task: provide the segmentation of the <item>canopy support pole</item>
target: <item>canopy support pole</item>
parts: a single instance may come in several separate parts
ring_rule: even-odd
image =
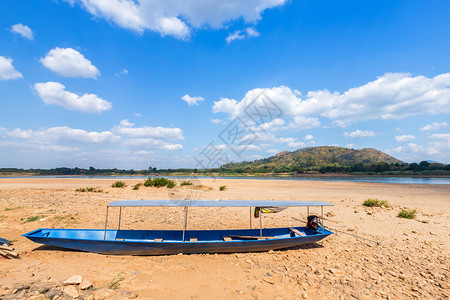
[[[263,209],[259,208],[260,222],[260,237],[262,237],[262,210]]]
[[[120,230],[121,221],[121,217],[122,207],[120,207],[119,213],[119,217],[118,230]]]
[[[309,206],[307,206],[307,217],[310,215],[309,210]]]
[[[323,206],[321,206],[321,210],[322,220],[322,234],[324,234],[324,226],[323,221],[324,223],[323,212]]]
[[[250,224],[250,229],[252,229],[252,209],[253,208],[249,207],[250,212],[249,216],[250,216],[249,220]]]
[[[187,226],[187,219],[188,207],[185,207],[184,210],[185,210],[184,219],[184,227],[183,231],[182,242],[186,241],[185,240],[185,234]]]
[[[104,239],[105,241],[106,239],[106,232],[107,228],[108,214],[109,207],[107,207],[106,217],[105,224]]]

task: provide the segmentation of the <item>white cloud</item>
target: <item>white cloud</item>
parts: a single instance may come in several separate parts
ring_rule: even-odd
[[[16,70],[12,64],[13,60],[11,58],[3,57],[5,56],[0,56],[0,80],[8,80],[12,79],[23,78],[22,74]]]
[[[279,152],[277,149],[269,149],[265,151],[269,154],[275,154]]]
[[[314,136],[312,135],[306,135],[304,138],[305,141],[309,141],[314,139]]]
[[[43,130],[33,131],[35,130],[23,130],[18,128],[7,132],[8,136],[21,139],[32,140],[38,143],[43,143],[53,141],[68,142],[91,143],[113,143],[117,142],[121,139],[110,131],[98,132],[94,131],[90,132],[83,130],[70,128],[66,126],[61,127],[54,127]]]
[[[397,142],[407,142],[411,141],[415,139],[415,136],[411,135],[399,135],[401,136],[396,136],[395,139]]]
[[[304,130],[313,128],[320,127],[320,122],[318,118],[310,118],[302,116],[295,116],[288,126],[282,129],[293,129]]]
[[[288,147],[293,148],[297,148],[304,147],[307,145],[303,142],[299,141],[297,142],[290,142],[288,143]]]
[[[416,115],[429,115],[450,113],[450,72],[430,78],[423,76],[413,77],[409,74],[401,73],[387,73],[373,81],[359,87],[353,88],[342,93],[325,90],[311,91],[302,99],[298,93],[285,86],[249,90],[241,101],[223,98],[219,101],[214,103],[213,113],[222,112],[229,113],[231,118],[235,117],[250,118],[245,114],[249,106],[254,105],[263,106],[267,98],[276,105],[282,114],[283,118],[293,118],[297,117],[310,118],[315,118],[315,126],[320,123],[317,117],[328,118],[336,124],[344,127],[349,124],[367,120],[382,119],[399,119]]]
[[[72,77],[95,78],[100,75],[100,71],[87,59],[83,55],[77,51],[71,48],[62,48],[56,47],[47,53],[46,57],[40,59],[40,61],[45,67],[58,74],[65,77]]]
[[[19,23],[18,24],[12,25],[10,31],[16,34],[18,34],[22,36],[24,38],[29,40],[33,40],[34,39],[32,30],[27,26]]]
[[[134,113],[134,116],[138,117],[142,117],[143,116],[139,113]]]
[[[158,32],[163,36],[168,35],[181,39],[187,39],[190,35],[193,28],[200,28],[209,27],[217,29],[222,27],[232,21],[241,18],[248,23],[254,23],[261,19],[261,15],[264,10],[285,4],[286,0],[250,0],[246,1],[238,0],[179,1],[177,0],[111,0],[107,1],[101,0],[66,0],[66,2],[72,3],[78,3],[91,14],[99,18],[103,18],[118,25],[118,26],[141,33],[147,30]],[[245,33],[250,36],[256,34],[251,31]]]
[[[127,126],[124,126],[121,122],[121,126],[113,126],[113,132],[130,137],[135,138],[159,139],[178,140],[184,140],[183,131],[179,128],[155,127],[146,126],[142,127],[134,127],[128,126],[130,124],[126,124]]]
[[[100,98],[94,94],[83,94],[81,97],[74,93],[69,92],[65,90],[65,86],[57,82],[47,82],[45,83],[35,83],[34,88],[38,93],[43,102],[47,104],[54,104],[65,108],[71,110],[84,111],[82,112],[97,114],[112,108],[112,103]]]
[[[134,125],[134,124],[130,122],[126,119],[120,121],[120,125],[124,127],[133,127]]]
[[[198,102],[206,100],[202,97],[192,97],[187,94],[180,98],[190,106],[196,105],[200,104]]]
[[[433,134],[430,136],[428,137],[431,138],[436,139],[440,139],[450,141],[450,133],[445,133],[447,134]]]
[[[421,131],[428,131],[437,130],[441,128],[447,127],[448,125],[448,123],[446,122],[441,122],[443,123],[434,122],[436,123],[429,124],[419,129]]]
[[[214,104],[212,108],[213,113],[223,112],[226,113],[232,113],[235,109],[237,102],[235,99],[221,98],[220,97],[220,101],[214,101]]]
[[[210,119],[211,123],[215,124],[219,124],[223,121],[221,119],[217,119],[213,118],[214,119]]]
[[[128,74],[128,70],[126,69],[122,69],[120,72],[116,73],[115,72],[115,76],[119,77],[119,76]]]
[[[252,27],[248,27],[244,30],[237,30],[234,32],[229,34],[226,39],[227,44],[229,44],[234,41],[250,37],[255,37],[259,36],[259,32],[257,31]]]
[[[175,150],[179,150],[183,148],[184,147],[180,144],[175,144],[164,141],[159,139],[147,138],[142,138],[138,139],[129,139],[124,142],[124,145],[128,147],[132,147],[134,149],[138,147],[140,148],[153,149],[158,149],[171,151]]]
[[[373,131],[369,130],[365,130],[363,131],[358,129],[350,133],[346,132],[344,134],[345,137],[355,138],[366,137],[373,137],[377,135],[378,134]]]

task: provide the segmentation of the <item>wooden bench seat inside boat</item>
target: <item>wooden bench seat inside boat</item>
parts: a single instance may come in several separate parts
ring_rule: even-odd
[[[191,237],[190,240],[190,242],[197,242],[198,240],[198,238],[196,237]]]
[[[154,242],[161,242],[164,240],[161,238],[156,238],[155,237]]]
[[[306,234],[302,232],[301,232],[295,228],[289,228],[290,231],[297,234],[301,236],[306,236]]]

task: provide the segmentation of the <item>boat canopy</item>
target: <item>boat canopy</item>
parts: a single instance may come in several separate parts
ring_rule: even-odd
[[[319,201],[287,201],[265,200],[129,200],[125,201],[115,201],[110,203],[107,207],[267,207],[271,206],[284,207],[299,207],[322,206],[334,206],[331,203]]]

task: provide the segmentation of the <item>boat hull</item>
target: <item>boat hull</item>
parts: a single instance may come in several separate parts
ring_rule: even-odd
[[[185,241],[183,241],[183,231],[171,230],[111,230],[91,229],[51,229],[41,228],[23,235],[34,242],[42,244],[83,251],[116,255],[162,255],[184,253],[220,253],[253,252],[290,248],[319,241],[334,232],[320,228],[317,232],[301,227],[296,227],[296,231],[300,231],[302,235],[296,233],[287,228],[271,228],[262,230],[263,239],[257,239],[260,234],[260,229],[247,230],[243,229],[217,230],[207,230],[185,231]]]

